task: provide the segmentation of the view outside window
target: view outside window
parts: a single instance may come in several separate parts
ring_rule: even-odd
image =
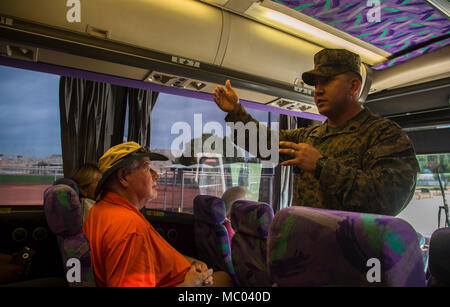
[[[433,155],[417,155],[420,167],[420,172],[417,176],[417,181],[415,193],[410,203],[398,216],[411,224],[417,232],[421,233],[424,237],[430,237],[435,230],[440,227],[445,227],[445,223],[446,217],[444,205],[444,199],[448,205],[450,198],[450,154],[437,154]]]
[[[208,142],[216,144],[223,142],[224,149],[228,141],[225,122],[226,114],[216,107],[214,102],[161,93],[153,110],[152,117],[151,149],[164,154],[171,159],[166,162],[154,162],[154,167],[159,172],[161,177],[158,181],[158,198],[147,207],[192,213],[193,199],[199,194],[206,194],[221,197],[224,191],[230,187],[241,186],[248,190],[248,199],[270,203],[273,179],[273,169],[263,169],[257,159],[248,153],[234,146],[232,158],[206,152],[195,158],[192,153],[197,140],[203,145]],[[0,206],[15,205],[43,205],[43,191],[55,180],[63,177],[60,135],[59,108],[59,76],[0,66]],[[446,217],[444,202],[449,203],[450,195],[450,154],[417,155],[420,166],[415,193],[409,204],[398,216],[411,224],[417,232],[428,238],[439,227],[445,227]],[[268,113],[247,108],[250,114],[260,122],[268,123]],[[272,121],[277,120],[277,114],[273,114]],[[243,156],[236,158],[238,152]]]
[[[43,193],[48,186],[52,184],[55,179],[62,177],[62,165],[59,112],[59,76],[0,66],[0,205],[43,205]]]
[[[192,213],[193,199],[200,194],[212,195],[221,197],[225,190],[231,187],[238,186],[245,187],[248,192],[247,199],[252,200],[269,202],[273,175],[273,169],[263,169],[258,159],[241,149],[236,147],[227,135],[225,121],[226,114],[217,107],[213,100],[209,101],[165,94],[161,93],[152,112],[151,150],[166,154],[171,160],[166,162],[153,162],[154,167],[161,173],[158,189],[158,198],[147,207]],[[267,123],[269,115],[265,112],[247,108],[248,112],[258,121]],[[219,154],[204,150],[207,146],[215,150],[214,146],[222,146],[223,151]],[[227,146],[231,149],[231,157],[225,153]],[[278,116],[272,116],[277,120]]]

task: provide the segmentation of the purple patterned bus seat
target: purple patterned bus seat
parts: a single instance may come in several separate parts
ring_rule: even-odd
[[[44,211],[49,228],[56,234],[66,277],[72,276],[69,281],[69,286],[85,286],[83,287],[95,286],[95,281],[91,262],[90,249],[88,241],[82,232],[82,225],[80,201],[77,192],[70,186],[63,184],[59,184],[48,187],[44,193]],[[78,263],[80,268],[79,272],[73,271],[77,269]],[[78,283],[77,278],[77,273],[80,278]],[[76,260],[71,259],[76,258]]]
[[[220,270],[229,273],[235,285],[239,284],[234,271],[231,255],[230,243],[227,230],[223,224],[226,217],[226,209],[224,201],[220,198],[214,196],[204,195],[198,195],[194,200],[194,212],[195,220],[194,225],[195,241],[198,257],[215,270]]]
[[[305,207],[291,207],[282,210],[275,215],[270,228],[268,242],[268,259],[269,271],[272,281],[278,286],[425,286],[424,264],[416,233],[410,225],[401,219],[394,217],[370,214],[317,209]]]
[[[66,185],[72,188],[76,192],[79,197],[80,193],[79,195],[79,189],[78,185],[74,180],[67,178],[60,178],[56,180],[55,180],[53,184],[54,185]]]
[[[233,203],[231,211],[231,222],[233,227],[236,232],[233,238],[231,247],[233,264],[236,274],[241,286],[272,286],[267,267],[267,239],[270,225],[274,215],[272,207],[265,203],[243,200],[239,200]]]

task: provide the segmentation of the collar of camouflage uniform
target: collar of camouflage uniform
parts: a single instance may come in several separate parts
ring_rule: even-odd
[[[326,121],[311,133],[311,136],[318,137],[322,137],[327,135],[327,136],[335,134],[343,134],[352,133],[360,127],[370,114],[367,109],[362,109],[356,116],[346,122],[346,123],[339,127],[329,127],[327,121]]]

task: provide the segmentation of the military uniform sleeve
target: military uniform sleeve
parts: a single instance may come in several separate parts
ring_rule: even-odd
[[[248,123],[252,122],[257,132],[252,135],[247,128],[245,131],[245,146],[240,146],[243,144],[238,144],[238,136],[239,130],[237,129],[234,130],[234,138],[233,140],[235,144],[243,148],[247,151],[256,156],[263,158],[261,154],[261,150],[257,149],[256,153],[254,148],[250,148],[249,140],[253,137],[257,137],[257,144],[261,144],[259,141],[260,134],[260,130],[263,126],[265,130],[265,135],[267,138],[267,148],[270,149],[272,144],[271,143],[271,139],[270,130],[262,125],[249,114],[241,104],[239,108],[235,113],[229,113],[225,118],[225,122],[234,124],[234,127],[237,128],[236,123],[241,122],[247,127],[251,127]],[[303,134],[305,129],[300,127],[299,129],[285,130],[279,130],[278,142],[283,141],[288,141],[297,143],[301,143]]]
[[[397,215],[408,204],[415,189],[416,178],[419,168],[413,147],[408,137],[395,123],[386,121],[372,130],[376,132],[376,136],[365,153],[362,160],[362,170],[344,165],[334,159],[329,158],[324,165],[319,180],[319,184],[325,199],[327,194],[335,195],[343,206],[337,210],[354,211],[390,215]]]

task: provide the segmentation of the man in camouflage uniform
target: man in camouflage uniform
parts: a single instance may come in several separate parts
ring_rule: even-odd
[[[282,162],[281,165],[292,165],[299,171],[294,174],[294,186],[293,205],[348,211],[396,215],[408,204],[414,192],[416,177],[419,167],[412,144],[407,136],[396,123],[371,113],[361,107],[358,101],[361,84],[360,65],[360,56],[343,49],[323,49],[314,56],[314,70],[303,73],[302,78],[305,83],[315,86],[315,94],[314,99],[320,113],[328,118],[323,124],[311,127],[280,131],[280,154],[290,155],[289,159]],[[229,114],[224,119],[228,122],[256,122],[241,105],[228,80],[225,87],[216,87],[213,99],[220,108]]]

